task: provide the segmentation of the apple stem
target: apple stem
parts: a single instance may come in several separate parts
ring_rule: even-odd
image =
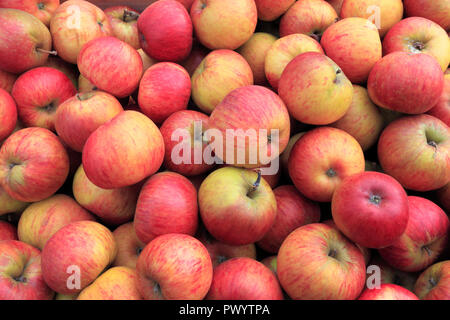
[[[36,51],[43,53],[46,53],[47,54],[56,56],[57,55],[57,51],[53,50],[53,51],[46,50],[41,48],[36,48]]]
[[[124,22],[129,22],[138,19],[140,15],[138,13],[125,9],[123,13],[123,17],[122,18]]]
[[[423,249],[425,250],[429,257],[430,256],[432,255],[432,251],[426,246],[424,246]]]
[[[251,194],[255,191],[256,191],[259,186],[260,186],[262,174],[261,175],[261,170],[257,170],[257,174],[258,174],[256,181],[252,184],[251,188],[248,194],[250,195]]]

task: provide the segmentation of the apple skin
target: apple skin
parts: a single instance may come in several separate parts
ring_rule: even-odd
[[[129,96],[138,88],[143,72],[143,63],[141,58],[137,51],[128,44],[114,37],[100,37],[90,41],[83,46],[78,56],[77,62],[80,73],[96,86],[99,89],[107,92],[119,98],[123,98]]]
[[[28,203],[24,202],[11,198],[1,185],[0,186],[0,217],[3,215],[10,213],[20,212],[24,210],[28,205]]]
[[[48,29],[38,18],[22,10],[0,8],[0,69],[9,73],[18,74],[35,67],[42,66],[46,61],[49,53],[40,51],[39,49],[47,51],[51,50],[52,46],[52,38]]]
[[[288,144],[283,152],[281,153],[280,158],[280,163],[282,168],[284,172],[287,176],[289,175],[288,168],[289,159],[291,151],[295,144],[306,132],[301,132],[296,134],[295,134],[290,137]]]
[[[236,51],[243,56],[246,60],[251,68],[253,73],[254,84],[258,85],[262,85],[267,83],[265,72],[265,59],[267,54],[269,50],[277,39],[277,37],[271,34],[263,32],[255,32],[248,41]]]
[[[351,175],[363,172],[365,169],[365,161],[363,152],[358,142],[346,132],[339,129],[328,127],[320,127],[312,130],[303,135],[295,144],[290,154],[288,167],[290,176],[294,184],[299,191],[308,198],[314,201],[325,202],[330,202],[333,194],[336,188],[341,182],[345,178]]]
[[[82,152],[85,143],[88,138],[97,128],[110,120],[123,111],[123,107],[115,97],[105,92],[99,91],[94,91],[90,92],[77,94],[58,106],[55,117],[55,128],[58,135],[71,149],[78,152]]]
[[[41,128],[33,127],[23,129],[16,132],[9,137],[0,148],[0,184],[5,191],[14,199],[25,202],[33,202],[42,200],[47,198],[54,194],[64,183],[69,173],[69,160],[67,152],[56,135],[47,129]]]
[[[12,96],[5,90],[0,88],[0,122],[2,125],[0,128],[0,141],[2,141],[8,137],[12,133],[16,126],[17,120],[17,107],[15,102]]]
[[[210,52],[210,50],[206,48],[197,41],[194,41],[193,44],[191,52],[187,58],[180,62],[180,65],[184,67],[189,74],[191,78],[197,68],[203,60]]]
[[[109,269],[99,276],[94,282],[84,289],[80,293],[77,297],[77,300],[143,300],[137,289],[137,273],[135,269],[127,267],[121,266],[119,267],[114,267]]]
[[[277,204],[277,213],[275,221],[271,228],[257,244],[259,247],[270,253],[277,253],[282,243],[289,234],[297,228],[310,223],[318,223],[320,220],[320,207],[315,203],[307,199],[301,194],[297,190],[293,185],[284,185],[278,187],[273,190]]]
[[[74,65],[65,61],[60,58],[59,57],[50,55],[47,60],[45,64],[42,66],[47,67],[48,67],[56,69],[64,73],[70,80],[76,89],[77,87],[78,89],[78,82],[79,72],[77,66]]]
[[[187,10],[181,3],[174,0],[165,0],[163,1],[158,1],[148,6],[141,14],[138,20],[138,25],[140,44],[142,48],[150,57],[159,61],[165,61],[176,62],[185,59],[189,54],[192,48],[193,38],[193,28],[191,19]]]
[[[338,20],[338,15],[332,6],[324,0],[302,0],[294,3],[281,18],[279,30],[281,38],[290,34],[294,34],[298,33],[310,36],[316,40],[320,41],[320,38],[326,29]]]
[[[278,90],[280,78],[287,65],[296,57],[301,54],[307,52],[313,52],[324,53],[322,48],[318,42],[309,36],[302,34],[290,34],[275,41],[266,54],[264,65],[264,69],[266,77],[271,86],[276,90]]]
[[[26,208],[19,219],[18,228],[18,234],[19,240],[42,250],[47,242],[58,230],[72,222],[88,220],[95,221],[95,219],[89,212],[84,209],[72,198],[63,194],[58,194],[41,201],[33,203]]]
[[[277,276],[277,256],[275,255],[271,256],[269,256],[260,261],[263,264],[267,267]]]
[[[196,233],[198,225],[198,215],[197,192],[193,184],[185,177],[177,173],[168,171],[158,173],[149,178],[143,186],[137,200],[136,211],[134,218],[134,225],[137,237],[144,243],[148,243],[159,235],[171,233],[187,234],[192,236]]]
[[[11,93],[14,83],[16,80],[18,76],[14,74],[1,70],[0,71],[0,88],[8,92],[9,93]]]
[[[230,0],[226,1],[218,0],[195,0],[192,5],[190,13],[195,32],[196,38],[206,47],[212,50],[217,49],[225,49],[234,50],[238,48],[250,39],[256,28],[258,16],[257,8],[254,0]]]
[[[447,70],[450,60],[450,41],[446,31],[437,24],[430,20],[419,17],[409,17],[395,24],[387,34],[383,40],[383,54],[386,55],[393,52],[398,51],[414,53],[422,53],[429,54],[437,60],[443,71]]]
[[[206,298],[208,300],[283,300],[283,293],[275,275],[270,269],[260,262],[246,257],[231,259],[221,264],[215,268],[211,287]]]
[[[240,167],[253,168],[259,168],[268,165],[283,152],[289,140],[290,132],[290,119],[288,111],[285,105],[279,96],[269,89],[261,86],[252,85],[236,89],[229,93],[214,110],[211,115],[208,124],[208,128],[218,130],[222,135],[217,139],[222,139],[223,152],[216,152],[216,156],[222,159],[226,164]],[[232,139],[227,138],[229,130],[235,130],[233,132],[238,139],[245,138],[245,143],[237,143],[227,144]],[[273,141],[269,139],[267,135],[276,134],[278,130],[278,138]],[[247,130],[253,130],[253,134],[245,135]],[[266,134],[260,130],[267,130]],[[257,155],[251,152],[256,151]]]
[[[370,73],[367,84],[368,92],[371,99],[378,106],[391,110],[407,114],[418,114],[426,112],[436,105],[443,91],[444,85],[444,76],[440,67],[436,59],[427,54],[418,53],[416,54],[397,51],[385,56],[375,64]]]
[[[214,164],[209,164],[203,161],[203,156],[201,163],[196,163],[195,152],[201,150],[201,154],[203,155],[207,147],[207,143],[203,141],[202,136],[197,134],[195,131],[195,126],[201,126],[203,134],[208,127],[209,117],[203,113],[192,110],[182,110],[174,113],[165,120],[160,128],[160,131],[163,137],[165,146],[164,167],[169,170],[176,172],[188,177],[204,174],[214,168]],[[186,148],[191,150],[191,156],[190,163],[182,163],[178,164],[174,163],[173,158],[175,156],[182,156],[183,152],[179,149],[181,141],[179,140],[172,140],[172,136],[176,133],[177,130],[185,130],[191,139],[181,140],[187,145]],[[179,152],[174,151],[175,146]]]
[[[382,45],[377,27],[367,19],[355,17],[351,17],[339,21],[328,28],[324,33],[320,42],[324,50],[328,57],[341,67],[344,73],[353,84],[361,84],[366,82],[373,67],[382,57]]]
[[[446,74],[444,77],[444,89],[440,98],[437,104],[426,113],[429,114],[439,119],[445,123],[446,125],[450,127],[450,74]]]
[[[430,266],[425,270],[422,273],[417,280],[414,289],[415,294],[422,300],[450,300],[450,261],[446,260],[434,264]]]
[[[377,26],[381,38],[389,31],[389,29],[403,18],[403,13],[404,9],[402,0],[345,0],[342,4],[340,15],[341,18],[358,17],[369,19],[375,23],[381,23]],[[380,15],[377,22],[377,18],[373,19],[373,16],[378,13],[372,8],[377,8]]]
[[[9,223],[5,221],[0,221],[0,241],[9,240],[18,240],[17,232],[17,228],[14,225]]]
[[[445,185],[445,186],[437,191],[437,196],[440,203],[445,210],[450,211],[450,181],[449,183]]]
[[[450,18],[448,14],[450,7],[450,3],[445,0],[404,0],[406,15],[410,17],[413,16],[423,17],[431,20],[437,23],[443,28],[448,31],[450,30]]]
[[[41,262],[41,252],[37,249],[25,243],[13,240],[0,241],[0,300],[51,300],[55,293],[48,287],[43,278]]]
[[[329,3],[330,3],[335,10],[338,15],[340,15],[342,6],[344,1],[345,0],[325,0]]]
[[[141,57],[143,64],[143,73],[149,68],[157,62],[156,60],[150,57],[144,52],[142,48],[141,48],[137,50],[137,51]]]
[[[364,288],[366,272],[364,258],[360,250],[335,228],[321,223],[313,223],[297,228],[285,239],[279,250],[277,260],[277,275],[282,287],[291,298],[295,300],[351,300],[356,299]]]
[[[386,173],[392,176],[397,180],[407,189],[418,191],[428,191],[438,189],[446,185],[450,180],[450,128],[438,119],[429,115],[416,115],[412,116],[401,117],[390,124],[383,130],[378,143],[378,158],[381,166]]]
[[[48,286],[58,293],[67,294],[79,293],[96,279],[106,267],[110,265],[115,258],[117,253],[117,249],[115,241],[111,231],[99,223],[92,221],[77,221],[69,224],[60,229],[49,239],[42,252],[42,271],[44,279]],[[78,266],[80,273],[80,287],[70,288],[67,284],[68,279],[71,275],[70,270],[70,266]]]
[[[214,171],[202,182],[198,195],[200,214],[205,227],[212,236],[221,242],[231,245],[245,245],[261,240],[271,227],[275,220],[276,216],[276,200],[271,188],[262,177],[260,184],[252,193],[252,185],[257,179],[257,173],[253,171],[234,167],[224,167]],[[221,202],[216,200],[221,198]],[[250,197],[246,195],[249,193]]]
[[[84,45],[91,40],[100,37],[113,35],[113,31],[110,23],[105,13],[99,8],[90,2],[82,0],[68,0],[61,4],[54,13],[50,22],[50,30],[53,41],[53,45],[59,57],[68,62],[76,64],[78,55]],[[76,25],[77,21],[73,18],[75,13],[79,17],[80,29]]]
[[[358,300],[419,300],[419,298],[412,292],[398,285],[394,284],[381,284],[380,288],[369,289],[367,288],[363,291]]]
[[[141,110],[145,114],[158,125],[162,124],[165,119],[175,112],[186,109],[191,95],[191,81],[188,72],[180,65],[169,62],[161,62],[153,65],[145,72],[140,82],[139,86],[138,103]]]
[[[281,0],[277,1],[267,0],[255,0],[256,5],[258,14],[258,19],[265,21],[273,21],[277,19],[285,13],[295,2],[295,0]]]
[[[244,57],[234,51],[225,49],[211,51],[202,61],[194,72],[191,78],[192,84],[192,99],[201,111],[205,113],[210,114],[219,103],[232,91],[237,88],[253,84],[254,82],[252,69]]]
[[[128,6],[115,6],[105,9],[104,11],[111,25],[114,36],[123,41],[127,43],[131,46],[136,50],[140,48],[139,32],[138,31],[137,20],[139,16],[139,12],[135,10]],[[124,13],[127,11],[128,15]]]
[[[366,88],[358,85],[353,85],[353,93],[352,102],[346,113],[339,120],[329,125],[331,126],[345,131],[354,137],[359,143],[364,151],[365,151],[372,147],[377,141],[381,132],[384,127],[384,119],[378,107],[371,101]]]
[[[278,91],[281,98],[287,106],[290,115],[295,119],[303,123],[317,125],[324,125],[332,123],[343,117],[349,109],[352,102],[353,90],[352,84],[336,63],[322,53],[314,52],[306,52],[296,57],[287,65],[282,74],[279,83]]]
[[[7,0],[0,0],[0,8],[9,8],[21,10],[29,13],[33,15],[37,18],[48,27],[50,23],[51,18],[54,12],[60,4],[60,0]]]
[[[84,93],[98,90],[98,88],[93,84],[85,77],[81,74],[80,74],[78,78],[78,92],[80,93]]]
[[[213,269],[211,259],[207,250],[200,241],[191,236],[183,234],[165,234],[156,238],[147,245],[139,256],[136,268],[138,276],[138,289],[145,300],[202,300],[207,294],[211,284],[213,276]]]
[[[139,112],[129,110],[121,113],[111,120],[98,128],[92,133],[86,142],[83,151],[82,163],[87,176],[91,182],[101,188],[108,189],[119,188],[135,184],[156,172],[160,167],[163,161],[164,155],[164,142],[161,134],[157,126],[147,117]],[[110,144],[105,144],[106,141],[114,141],[114,145]]]
[[[408,199],[405,191],[399,182],[390,176],[382,173],[374,172],[363,172],[345,178],[341,182],[333,194],[332,201],[332,213],[333,219],[339,230],[351,240],[362,246],[370,248],[382,248],[393,244],[403,234],[406,229],[409,217]]]
[[[131,268],[136,268],[136,264],[139,256],[146,244],[139,240],[136,234],[133,222],[129,222],[119,226],[113,231],[113,235],[115,239],[117,246],[117,254],[115,259],[112,264],[114,266],[123,266]]]
[[[16,102],[19,116],[25,126],[34,127],[42,127],[54,131],[55,129],[55,112],[62,103],[76,94],[76,88],[67,76],[62,72],[56,69],[47,67],[39,67],[28,71],[21,75],[16,81],[11,94]]]
[[[412,272],[420,271],[433,264],[448,245],[448,235],[450,227],[449,219],[443,210],[431,201],[417,196],[408,196],[409,208],[409,219],[407,227],[403,235],[390,246],[379,250],[381,257],[393,267],[403,271]]]

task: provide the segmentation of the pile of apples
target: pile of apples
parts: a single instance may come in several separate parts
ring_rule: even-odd
[[[67,0],[0,0],[0,299],[187,299],[246,300],[269,299],[450,299],[450,111],[450,4],[449,0],[155,0],[130,2]],[[225,150],[221,156],[214,149],[215,162],[205,161],[212,142]],[[224,138],[231,129],[245,143],[234,145]],[[274,172],[263,171],[270,164],[280,164]],[[278,132],[277,140],[261,132]],[[258,133],[253,137],[246,135],[252,130]],[[249,147],[257,141],[256,151]],[[240,150],[244,159],[236,159]]]

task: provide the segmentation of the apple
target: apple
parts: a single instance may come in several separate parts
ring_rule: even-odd
[[[22,10],[0,8],[0,69],[6,72],[15,74],[19,74],[32,68],[44,65],[52,48],[52,38],[50,33],[46,26],[36,17]]]
[[[442,121],[448,126],[450,127],[450,74],[446,74],[444,77],[444,89],[437,104],[427,112],[429,114],[435,117],[440,119]]]
[[[273,192],[275,196],[277,205],[277,215],[274,223],[270,229],[261,240],[257,242],[257,245],[264,250],[270,253],[277,253],[282,243],[289,234],[297,228],[310,223],[316,223],[320,221],[320,208],[317,204],[307,199],[297,191],[295,187],[291,185],[284,185],[274,189]]]
[[[448,31],[450,28],[450,18],[448,14],[450,7],[450,3],[445,0],[403,0],[407,17],[408,16],[414,16],[423,17],[431,20],[439,24],[443,28]]]
[[[365,161],[363,152],[358,142],[350,135],[342,130],[330,127],[319,127],[311,130],[304,134],[295,144],[291,152],[288,165],[289,175],[297,189],[308,198],[315,201],[324,202],[330,202],[336,188],[344,178],[364,171],[365,167]]]
[[[440,203],[445,210],[450,211],[450,182],[449,182],[442,188],[437,191],[437,196]]]
[[[339,19],[337,14],[333,7],[330,4],[323,0],[302,0],[294,3],[281,18],[279,30],[281,38],[282,37],[292,34],[298,34],[298,33],[307,35],[319,41],[325,30]]]
[[[48,286],[58,293],[67,294],[79,293],[96,279],[115,258],[117,251],[115,240],[110,230],[98,222],[90,221],[77,221],[69,224],[61,228],[49,239],[42,252],[42,271],[44,279]]]
[[[248,41],[253,34],[256,28],[258,16],[257,7],[254,0],[230,0],[226,1],[218,0],[195,0],[192,5],[190,13],[197,39],[206,47],[212,50],[217,49],[227,49],[234,50],[238,48]]]
[[[342,70],[336,63],[322,53],[316,52],[306,52],[296,57],[287,65],[282,74],[279,82],[278,89],[279,95],[286,105],[291,116],[302,123],[317,125],[324,125],[332,123],[343,117],[349,109],[352,102],[353,88],[351,83]]]
[[[338,15],[340,15],[342,6],[344,1],[345,0],[325,0],[329,3],[330,3],[335,10]]]
[[[173,0],[166,0],[153,3],[146,8],[141,14],[137,23],[141,48],[152,58],[161,61],[167,61],[176,62],[185,59],[189,54],[192,48],[193,36],[193,28],[191,19],[187,10],[180,2]]]
[[[295,0],[281,0],[277,1],[267,0],[254,0],[257,7],[258,19],[264,21],[273,21],[277,19],[285,13],[295,2]]]
[[[193,184],[185,177],[177,173],[168,171],[158,173],[149,178],[143,186],[138,197],[134,219],[134,225],[137,237],[144,243],[148,243],[159,235],[170,233],[187,234],[192,236],[196,234],[198,223],[198,215],[197,192]]]
[[[0,217],[3,215],[10,213],[20,212],[28,206],[28,202],[23,202],[12,198],[4,189],[0,183]]]
[[[9,240],[18,240],[17,232],[17,228],[12,224],[5,221],[0,221],[0,241]]]
[[[139,112],[129,110],[122,112],[111,120],[98,128],[90,135],[84,146],[82,162],[84,170],[89,180],[100,188],[107,189],[119,188],[135,184],[156,172],[160,167],[163,161],[164,155],[164,142],[161,134],[157,126],[147,117]],[[115,143],[104,143],[108,141]]]
[[[269,256],[260,261],[263,264],[267,267],[277,276],[277,256],[275,255],[271,256]]]
[[[438,119],[429,115],[416,115],[410,116],[402,117],[389,124],[383,131],[378,142],[378,158],[381,166],[386,173],[392,176],[397,180],[407,189],[419,191],[428,191],[438,189],[446,185],[450,180],[450,128]]]
[[[146,244],[139,240],[136,234],[133,222],[129,222],[119,226],[113,231],[113,235],[115,239],[117,246],[117,254],[115,259],[112,264],[114,266],[123,266],[131,268],[136,268],[136,264],[139,256]]]
[[[219,103],[232,91],[237,88],[253,84],[253,73],[250,66],[243,56],[234,51],[226,49],[216,50],[209,53],[198,66],[191,77],[192,85],[192,98],[199,109],[206,113],[210,114]]]
[[[12,133],[16,126],[17,120],[17,107],[15,102],[12,96],[5,90],[0,88],[0,122],[2,125],[0,128],[0,141],[2,141],[8,137]]]
[[[150,57],[144,52],[142,48],[141,48],[137,50],[137,51],[141,57],[143,64],[143,72],[144,72],[153,65],[158,62],[156,60]]]
[[[190,235],[182,234],[166,234],[158,237],[148,243],[140,255],[138,259],[136,268],[138,276],[137,281],[138,290],[145,300],[202,300],[207,294],[210,287],[213,275],[213,269],[211,260],[207,250],[201,242]]]
[[[289,234],[280,247],[277,259],[277,275],[282,287],[291,298],[297,300],[351,300],[356,299],[364,288],[366,272],[364,258],[360,250],[335,228],[321,223],[313,223],[298,228]]]
[[[365,18],[352,17],[343,19],[329,27],[324,33],[320,42],[327,56],[337,64],[352,83],[359,84],[366,82],[373,67],[382,57],[382,45],[376,25]]]
[[[387,34],[383,40],[383,51],[384,55],[397,51],[416,53],[422,53],[429,54],[437,60],[443,71],[447,70],[450,60],[450,41],[446,31],[437,24],[430,20],[419,17],[409,17],[395,24]]]
[[[111,25],[114,36],[123,41],[127,43],[131,46],[136,49],[140,49],[140,42],[137,21],[139,17],[139,12],[135,10],[128,6],[122,5],[124,6],[116,6],[110,7],[104,10],[104,14],[105,13]]]
[[[412,292],[398,285],[394,284],[383,284],[378,288],[374,288],[372,289],[366,288],[359,297],[358,300],[419,300],[419,298]]]
[[[60,4],[60,0],[7,0],[0,0],[0,8],[9,8],[21,10],[29,13],[33,15],[37,18],[48,27],[52,16],[55,11]]]
[[[262,263],[253,259],[243,257],[231,259],[221,264],[215,268],[211,287],[206,298],[208,300],[283,300],[283,294],[280,286],[274,273]]]
[[[450,285],[450,261],[446,260],[434,264],[424,270],[417,280],[414,289],[415,294],[421,299],[426,300],[450,300],[450,293],[449,289]]]
[[[110,23],[105,13],[95,5],[87,1],[81,0],[69,0],[62,3],[55,11],[50,22],[50,30],[54,47],[58,53],[59,57],[68,62],[76,64],[78,55],[84,45],[91,40],[100,37],[113,35],[113,31]]]
[[[380,37],[384,37],[387,32],[398,22],[403,19],[403,4],[402,0],[343,0],[342,7],[340,13],[340,17],[344,19],[351,17],[359,17],[368,19],[376,25],[379,31]]]
[[[324,53],[319,43],[319,42],[308,36],[303,34],[290,34],[275,41],[268,51],[265,57],[264,66],[265,75],[272,88],[278,90],[279,86],[279,82],[283,72],[288,64],[296,57],[301,54],[307,52],[313,52]]]
[[[0,71],[0,88],[10,93],[17,78],[17,75],[1,70]]]
[[[89,212],[84,209],[72,198],[63,194],[57,194],[44,200],[33,203],[26,208],[19,219],[18,228],[18,234],[19,240],[42,250],[47,242],[58,230],[72,222],[88,220],[94,221],[95,219]]]
[[[378,106],[391,110],[407,114],[418,114],[426,112],[438,103],[444,87],[444,77],[441,68],[435,59],[429,55],[420,53],[415,54],[399,51],[395,51],[385,56],[377,62],[371,71],[367,84],[368,92],[371,99]]]
[[[143,300],[137,289],[137,274],[135,269],[122,266],[114,267],[109,269],[103,273],[91,284],[82,290],[77,297],[77,300]]]
[[[91,82],[99,89],[107,92],[119,98],[123,98],[129,96],[138,88],[143,72],[143,63],[141,58],[137,51],[128,44],[114,37],[101,37],[90,41],[83,46],[78,56],[77,63],[81,74]]]
[[[395,243],[406,230],[409,217],[408,200],[407,195],[400,183],[390,176],[386,174],[377,172],[364,172],[344,178],[336,188],[332,198],[332,215],[338,229],[351,240],[362,246],[370,248],[383,248]]]
[[[78,89],[79,93],[84,93],[98,90],[98,88],[93,84],[85,77],[81,74],[80,74],[78,78]]]
[[[288,176],[288,166],[290,154],[295,144],[306,132],[301,132],[291,136],[287,145],[285,149],[281,154],[280,157],[280,163],[282,168]]]
[[[64,294],[56,293],[54,300],[76,300],[77,298],[78,294]]]
[[[141,110],[145,114],[157,124],[160,124],[174,112],[186,109],[191,95],[191,81],[188,72],[181,66],[177,64],[169,62],[161,62],[153,65],[145,72],[140,82],[139,86],[138,103]]]
[[[64,73],[70,80],[76,89],[78,86],[78,82],[79,74],[77,66],[74,65],[65,61],[58,57],[50,55],[47,60],[47,62],[42,66],[47,67],[48,67],[56,69]]]
[[[254,84],[259,85],[264,85],[267,81],[265,71],[265,62],[266,56],[268,52],[274,43],[278,39],[273,35],[268,33],[262,32],[255,32],[248,41],[237,50],[246,60],[251,68],[253,73]]]
[[[193,44],[191,52],[187,58],[180,62],[180,65],[184,67],[188,73],[190,77],[191,77],[197,68],[203,60],[210,52],[210,50],[206,48],[197,41],[194,41]]]
[[[227,95],[211,114],[208,124],[208,128],[214,138],[213,145],[222,147],[215,150],[215,156],[223,160],[226,164],[240,167],[253,168],[260,168],[268,165],[272,165],[272,161],[277,158],[287,145],[290,134],[290,120],[288,110],[279,96],[269,89],[261,86],[252,85],[235,89]]]
[[[0,300],[51,300],[55,293],[48,287],[43,278],[41,262],[41,252],[37,249],[25,243],[13,240],[0,241]]]
[[[409,210],[409,219],[407,227],[404,233],[391,245],[379,250],[381,257],[393,267],[403,271],[412,272],[420,271],[426,268],[435,262],[448,244],[448,237],[450,225],[449,219],[443,210],[431,201],[427,199],[415,196],[408,196]]]
[[[33,202],[42,200],[47,198],[54,194],[64,183],[69,173],[69,160],[67,152],[56,135],[47,129],[41,128],[33,127],[23,129],[16,132],[9,136],[0,149],[0,185],[11,197],[17,200],[27,202]]]
[[[271,188],[264,179],[261,179],[260,174],[250,170],[232,167],[223,167],[212,172],[202,183],[198,195],[198,199],[201,218],[208,232],[215,238],[221,242],[231,245],[245,245],[261,240],[274,223],[276,216],[276,200]]]
[[[352,102],[348,110],[340,119],[329,125],[331,126],[345,131],[354,137],[359,143],[364,151],[370,149],[377,141],[381,132],[384,127],[384,119],[378,107],[371,101],[366,88],[358,85],[353,85],[353,93]]]

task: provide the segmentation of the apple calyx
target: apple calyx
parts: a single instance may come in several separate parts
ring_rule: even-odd
[[[228,260],[226,256],[220,255],[217,257],[218,264],[220,264]]]
[[[331,248],[328,253],[328,256],[332,258],[336,259],[337,255],[337,251],[338,250],[334,249]]]
[[[251,197],[252,195],[257,189],[260,186],[262,174],[261,175],[261,170],[257,170],[257,174],[258,174],[256,181],[252,184],[248,193],[247,194],[248,197]]]
[[[129,22],[137,20],[139,18],[140,14],[126,9],[124,9],[123,16],[122,15],[122,20],[125,22]]]
[[[45,8],[45,4],[41,2],[37,4],[37,6],[39,10],[43,10]]]
[[[49,104],[42,107],[43,111],[47,113],[54,113],[56,111],[56,107],[57,107],[55,103],[54,102],[50,102]]]
[[[25,283],[29,280],[23,275],[18,276],[20,277],[13,277],[13,280],[17,282],[24,283]]]
[[[47,54],[55,56],[57,56],[57,51],[55,50],[51,50],[53,51],[46,50],[42,48],[36,48],[36,52],[37,51],[41,53]]]
[[[382,199],[381,196],[373,194],[371,194],[369,198],[369,201],[373,204],[378,205],[380,204]]]
[[[424,249],[425,251],[428,255],[430,257],[432,256],[432,252],[430,248],[426,245],[422,247],[423,251]]]
[[[318,42],[320,42],[322,34],[322,32],[317,30],[316,30],[312,32],[309,36]]]
[[[427,142],[427,144],[435,148],[437,148],[437,143],[435,141],[431,140]]]
[[[137,246],[136,251],[137,256],[139,256],[143,250],[143,248],[139,247],[138,248]]]
[[[332,168],[330,168],[326,171],[326,175],[331,178],[337,176],[337,172]]]
[[[419,52],[421,52],[425,47],[425,46],[422,42],[418,41],[414,41],[412,44],[412,47]]]
[[[163,298],[160,285],[158,284],[160,283],[154,282],[153,288],[153,292],[155,296],[162,298]]]
[[[432,277],[430,277],[430,279],[428,281],[430,285],[430,289],[432,289],[437,286],[438,282],[439,281],[437,281]]]

